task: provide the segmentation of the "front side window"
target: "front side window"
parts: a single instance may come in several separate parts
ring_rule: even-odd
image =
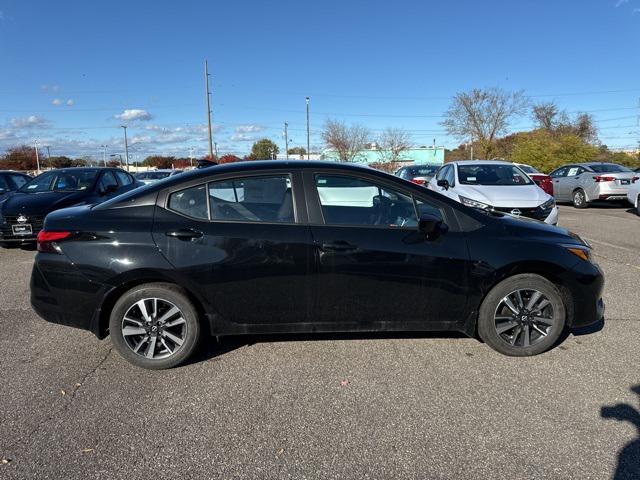
[[[570,167],[567,173],[568,178],[569,177],[576,176],[584,172],[585,171],[583,168],[576,166],[572,167]]]
[[[16,188],[20,188],[30,180],[30,178],[26,176],[22,175],[9,175],[9,176],[13,182]]]
[[[449,165],[450,166],[445,166],[439,169],[436,176],[436,180],[442,180],[444,179],[448,172],[452,167]]]
[[[412,197],[402,192],[372,183],[368,180],[347,176],[325,175],[316,175],[316,186],[325,224],[334,225],[378,226],[393,227],[411,227],[417,225],[416,213]]]
[[[238,178],[213,182],[208,184],[208,190],[212,220],[281,223],[293,223],[295,219],[292,194],[291,181],[288,175],[266,176]]]
[[[445,178],[450,186],[455,186],[455,170],[453,166],[449,166],[446,173],[444,178]]]
[[[9,185],[7,181],[3,175],[0,175],[0,191],[7,191],[11,190]]]
[[[472,164],[470,165],[458,165],[458,176],[460,184],[469,185],[500,186],[511,186],[530,185],[534,182],[521,170],[517,167],[512,165],[498,164]]]
[[[563,177],[565,176],[568,169],[568,167],[563,167],[559,168],[550,173],[550,175],[552,178],[556,178]]]
[[[204,185],[199,185],[194,187],[189,188],[172,193],[169,197],[168,206],[169,209],[186,216],[198,219],[208,220],[209,216],[208,217],[207,199]]]

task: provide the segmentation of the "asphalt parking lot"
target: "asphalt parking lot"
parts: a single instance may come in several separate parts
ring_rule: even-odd
[[[559,222],[589,240],[606,275],[606,324],[601,331],[569,336],[560,346],[542,356],[520,359],[501,356],[476,340],[454,335],[341,335],[310,337],[229,338],[211,346],[189,365],[168,371],[147,371],[133,368],[112,350],[109,340],[100,341],[87,332],[44,323],[30,309],[28,284],[34,251],[0,249],[0,477],[5,479],[224,478],[564,478],[591,479],[640,477],[640,219],[625,208],[596,207],[581,211],[562,206]]]

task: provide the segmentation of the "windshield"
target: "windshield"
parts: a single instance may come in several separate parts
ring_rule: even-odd
[[[519,168],[512,165],[494,164],[480,165],[482,164],[474,164],[472,165],[458,165],[458,175],[460,184],[471,185],[513,186],[518,185],[529,185],[533,183],[526,174]]]
[[[540,172],[534,168],[528,165],[519,165],[519,168],[528,174],[539,174]]]
[[[57,170],[46,172],[38,176],[21,187],[19,191],[25,193],[36,193],[53,191],[60,192],[81,191],[90,189],[93,184],[98,173],[98,170],[88,170],[74,171]]]
[[[139,173],[135,176],[141,180],[159,180],[165,178],[166,178],[171,175],[172,172],[163,172],[153,171],[151,172],[147,172]]]
[[[409,169],[410,174],[414,176],[433,176],[439,167],[440,166],[434,165],[424,165],[426,166],[414,167]]]
[[[600,164],[594,164],[588,165],[592,170],[597,173],[611,173],[632,172],[629,168],[616,164],[608,163],[604,163]]]

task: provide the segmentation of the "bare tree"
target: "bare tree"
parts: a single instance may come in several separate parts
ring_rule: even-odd
[[[477,142],[481,149],[480,154],[486,158],[490,158],[495,146],[494,142],[499,135],[506,133],[510,122],[514,117],[524,114],[528,105],[528,101],[523,91],[508,92],[496,87],[485,89],[474,89],[469,92],[464,92],[456,94],[450,107],[445,113],[445,118],[441,123],[446,129],[448,134],[462,141],[468,141]]]
[[[370,136],[370,132],[366,127],[356,124],[349,126],[342,122],[335,120],[327,119],[322,137],[327,146],[336,151],[341,162],[352,162],[361,150],[363,150],[368,142]]]
[[[397,128],[386,128],[379,137],[378,141],[378,145],[380,149],[380,154],[383,161],[397,162],[402,152],[410,148],[412,144],[410,134],[404,130]]]
[[[537,127],[548,131],[552,131],[557,127],[558,119],[560,112],[557,106],[554,102],[546,102],[533,105],[532,110],[532,117]]]
[[[560,110],[554,102],[535,104],[532,109],[532,116],[537,128],[542,129],[553,134],[570,134],[578,136],[584,141],[588,143],[597,143],[598,139],[597,130],[593,116],[587,113],[579,113],[572,119],[566,111]]]

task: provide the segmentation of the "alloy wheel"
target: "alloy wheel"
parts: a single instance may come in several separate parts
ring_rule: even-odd
[[[556,323],[553,308],[550,301],[542,292],[532,289],[520,289],[512,292],[502,298],[495,311],[494,318],[495,328],[499,337],[511,346],[520,347],[529,347],[538,343],[550,334]]]
[[[575,192],[573,197],[575,206],[580,206],[584,204],[585,200],[585,198],[584,194],[581,190],[579,190]]]
[[[152,360],[168,358],[179,351],[186,339],[187,331],[187,323],[180,309],[169,301],[159,298],[144,298],[131,305],[124,315],[121,323],[122,335],[127,346],[136,354]]]

